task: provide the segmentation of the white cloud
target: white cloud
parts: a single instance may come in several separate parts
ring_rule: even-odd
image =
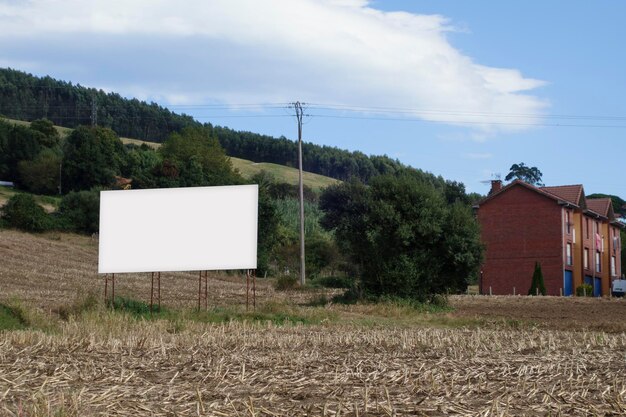
[[[446,39],[446,33],[453,30],[445,16],[378,11],[365,0],[191,0],[184,2],[169,0],[33,0],[21,2],[0,0],[0,62],[39,61],[41,69],[54,66],[45,60],[65,60],[65,66],[81,65],[84,73],[101,73],[108,87],[142,92],[152,97],[164,97],[177,104],[192,102],[285,102],[297,99],[312,103],[333,103],[351,106],[388,107],[420,110],[404,115],[431,121],[472,126],[487,133],[527,128],[547,105],[545,101],[528,93],[545,83],[525,77],[517,70],[482,66],[454,48]],[[49,52],[37,55],[43,48]]]

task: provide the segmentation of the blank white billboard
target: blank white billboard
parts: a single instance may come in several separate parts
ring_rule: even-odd
[[[107,273],[243,269],[256,269],[257,263],[258,184],[238,186],[200,187],[136,190],[102,191],[100,197],[99,262],[98,273]]]

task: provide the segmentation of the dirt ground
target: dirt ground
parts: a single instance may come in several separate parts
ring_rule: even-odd
[[[52,233],[35,235],[14,231],[2,230],[0,234],[0,301],[15,298],[30,305],[46,310],[53,310],[60,305],[65,305],[90,293],[103,297],[104,283],[103,276],[97,273],[98,242],[90,237],[71,234]],[[499,319],[511,326],[517,324],[563,330],[600,330],[610,332],[626,332],[626,300],[622,298],[595,298],[461,295],[449,297],[454,311],[450,316],[462,319],[494,320]],[[197,305],[198,283],[198,273],[163,273],[161,280],[162,301],[165,306],[192,308]],[[241,305],[246,303],[246,283],[243,275],[228,275],[224,273],[210,273],[208,299],[209,306]],[[304,304],[327,292],[322,291],[292,292],[277,292],[267,280],[258,278],[256,288],[257,302],[261,304],[270,301]],[[148,301],[150,297],[150,274],[116,274],[116,294]]]
[[[536,325],[540,327],[562,330],[600,330],[610,332],[626,332],[626,299],[622,298],[542,297],[516,296],[451,296],[451,303],[455,310],[454,315],[458,317],[468,317],[489,319],[500,318],[504,320],[518,321],[527,325]]]
[[[276,292],[266,280],[258,280],[259,303],[277,301],[304,309],[330,310],[339,320],[308,325],[232,321],[218,324],[161,319],[142,320],[102,309],[65,321],[59,319],[53,331],[32,329],[0,332],[0,416],[256,416],[626,416],[626,333],[623,326],[626,304],[623,299],[582,299],[578,298],[451,296],[452,312],[430,313],[408,312],[424,319],[402,322],[403,308],[374,305],[304,307],[318,292]],[[102,294],[103,282],[97,273],[97,242],[88,237],[58,234],[35,236],[12,231],[0,231],[0,301],[16,299],[45,312],[92,292]],[[165,305],[194,307],[197,295],[197,274],[163,274],[162,291]],[[245,282],[241,277],[213,274],[209,282],[209,305],[240,305],[245,303]],[[140,299],[149,300],[150,280],[147,274],[119,275],[116,291]],[[369,314],[381,317],[370,323],[362,319]]]
[[[104,297],[104,275],[97,274],[98,254],[98,241],[90,237],[72,234],[54,233],[35,235],[9,230],[0,230],[0,301],[15,298],[29,305],[46,310],[53,310],[57,307],[85,297],[89,293]],[[161,273],[161,289],[162,303],[167,306],[182,308],[192,308],[197,305],[198,293],[198,272],[193,272]],[[209,272],[208,306],[237,305],[246,303],[246,283],[245,276],[239,273],[232,274]],[[150,301],[151,277],[149,273],[141,274],[116,274],[115,288],[116,294],[146,301]],[[305,302],[319,295],[315,290],[303,293],[293,292],[276,292],[268,280],[257,278],[256,283],[256,295],[258,304],[271,300],[276,301]]]

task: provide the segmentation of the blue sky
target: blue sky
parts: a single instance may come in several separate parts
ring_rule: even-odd
[[[465,183],[468,190],[485,193],[489,186],[480,183],[495,174],[506,175],[511,164],[521,162],[541,168],[546,185],[582,183],[587,193],[604,192],[626,197],[626,185],[622,178],[622,139],[626,134],[626,51],[622,44],[626,36],[626,1],[523,1],[375,0],[188,0],[184,6],[174,0],[91,0],[33,0],[26,2],[0,0],[0,64],[160,103],[178,112],[186,112],[205,122],[295,139],[295,120],[283,103],[298,100],[309,103],[304,131],[304,140],[372,154],[386,154],[413,166]]]

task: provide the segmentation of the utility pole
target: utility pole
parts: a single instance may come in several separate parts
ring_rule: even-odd
[[[300,220],[300,283],[303,287],[306,281],[305,268],[305,241],[304,218],[304,208],[303,185],[303,174],[302,141],[302,124],[303,112],[301,103],[298,101],[293,104],[298,126],[298,148],[299,170],[299,186]]]
[[[62,156],[61,158],[59,168],[59,184],[58,189],[59,191],[59,195],[62,195]]]

